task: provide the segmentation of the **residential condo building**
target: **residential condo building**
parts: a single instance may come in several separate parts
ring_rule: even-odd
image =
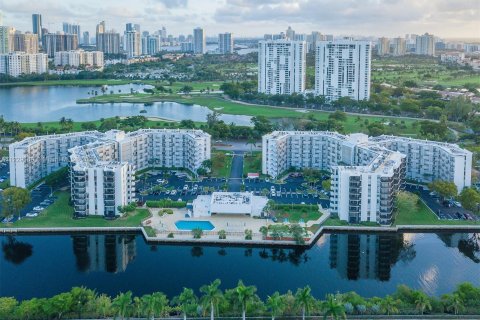
[[[0,26],[0,54],[6,54],[10,52],[14,51],[14,37],[15,29],[11,27],[5,26]]]
[[[42,43],[45,53],[47,53],[49,58],[54,58],[56,52],[64,51],[77,50],[78,48],[78,38],[76,34],[67,34],[60,32],[55,33],[48,33],[43,35],[43,39]]]
[[[200,130],[190,130],[144,129],[128,133],[118,130],[111,130],[104,133],[92,131],[46,136],[30,137],[10,145],[10,185],[24,188],[65,166],[69,165],[72,198],[76,216],[92,215],[114,216],[119,214],[118,207],[123,206],[135,200],[135,182],[134,175],[136,171],[150,167],[179,168],[187,169],[194,173],[201,167],[203,161],[210,159],[210,135]]]
[[[379,56],[383,56],[391,54],[390,53],[390,39],[386,38],[387,37],[382,37],[378,39],[377,44],[377,53]]]
[[[131,58],[140,56],[142,52],[141,49],[141,36],[139,32],[135,30],[131,30],[133,31],[127,31],[125,32],[124,41],[124,51],[126,52],[127,58]]]
[[[234,44],[233,37],[232,33],[222,33],[218,35],[219,49],[219,53],[222,54],[233,54],[234,50]]]
[[[392,39],[392,44],[393,50],[392,52],[393,56],[402,56],[406,54],[406,40],[403,38],[399,37]]]
[[[89,51],[77,50],[68,51],[58,52],[55,53],[54,62],[55,66],[65,66],[78,67],[81,65],[100,68],[103,68],[104,64],[104,56],[103,52],[99,51]]]
[[[423,55],[434,56],[435,54],[435,39],[433,35],[426,33],[424,35],[418,36],[417,35],[416,40],[415,53],[419,55]]]
[[[193,37],[194,53],[197,54],[202,54],[206,53],[206,41],[205,34],[203,29],[199,27],[198,27],[193,30]]]
[[[32,14],[32,32],[37,35],[39,41],[41,42],[43,38],[41,37],[43,36],[42,31],[42,18],[41,14]]]
[[[386,224],[391,224],[395,194],[402,189],[405,179],[411,179],[420,182],[430,182],[434,180],[452,181],[456,184],[459,192],[464,188],[471,185],[472,153],[452,144],[387,136],[370,138],[363,134],[352,134],[347,136],[332,132],[310,131],[276,131],[263,137],[262,146],[262,173],[276,178],[291,169],[297,170],[307,168],[330,171],[332,175],[330,206],[332,213],[337,214],[343,220],[351,222],[370,221]]]
[[[34,74],[32,73],[40,74],[48,72],[48,58],[46,54],[41,53],[29,54],[21,52],[11,52],[8,54],[0,54],[0,74],[5,74],[9,75],[13,77],[17,77],[23,74]]]
[[[13,37],[13,41],[14,51],[19,52],[24,52],[28,54],[34,54],[39,52],[39,44],[38,35],[32,33],[26,32],[28,33],[23,33],[19,31],[16,31]]]
[[[371,53],[371,43],[367,41],[340,40],[336,41],[321,41],[317,42],[315,73],[315,95],[324,95],[328,101],[335,101],[342,97],[348,97],[354,100],[368,100],[370,96]]]
[[[305,89],[306,73],[306,41],[276,40],[265,40],[259,42],[258,65],[258,92],[271,95],[280,94],[284,94],[303,93]]]

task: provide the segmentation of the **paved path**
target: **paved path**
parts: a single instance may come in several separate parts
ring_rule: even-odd
[[[234,156],[233,156],[231,169],[230,176],[228,182],[228,191],[231,192],[240,192],[241,190],[243,171],[243,152],[239,151],[234,151]]]

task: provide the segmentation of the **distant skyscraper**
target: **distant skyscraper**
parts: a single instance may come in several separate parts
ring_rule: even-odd
[[[147,54],[152,55],[153,55],[157,54],[160,50],[160,36],[150,35],[147,37]]]
[[[78,49],[78,39],[76,34],[67,34],[58,32],[60,33],[53,33],[43,34],[43,46],[45,53],[47,53],[50,58],[54,58],[55,52],[75,50]]]
[[[224,54],[231,54],[235,51],[234,50],[233,38],[231,33],[223,33],[219,34],[219,53]]]
[[[377,54],[380,56],[389,55],[390,53],[390,41],[389,39],[385,37],[382,37],[378,39],[377,44]]]
[[[194,29],[194,36],[193,34],[194,40],[194,53],[197,54],[204,54],[206,51],[206,41],[204,31],[203,29],[198,27]]]
[[[38,35],[38,38],[40,42],[41,42],[43,38],[42,29],[42,18],[41,14],[32,14],[32,31],[33,33]]]
[[[125,36],[124,41],[125,46],[124,49],[126,53],[128,58],[136,57],[141,55],[141,37],[139,32],[135,30],[131,31],[125,32]]]
[[[81,38],[82,40],[81,35],[80,26],[76,24],[73,24],[64,22],[63,25],[63,32],[69,34],[76,34],[77,36],[78,41],[80,42]]]
[[[316,95],[323,95],[330,101],[338,99],[342,97],[349,97],[355,100],[368,100],[370,96],[371,49],[371,43],[366,41],[340,40],[336,41],[321,41],[317,43],[316,55],[315,78],[315,91]]]
[[[404,38],[398,37],[396,38],[394,38],[392,42],[393,48],[393,52],[391,53],[395,56],[401,56],[406,54],[406,41]]]
[[[14,51],[14,37],[15,29],[11,27],[5,26],[0,26],[0,54],[6,54],[10,52]]]
[[[88,45],[86,46],[90,45],[90,35],[88,31],[84,31],[86,32],[83,32],[83,45]]]
[[[305,89],[306,69],[306,43],[303,41],[277,40],[259,41],[258,66],[258,91],[267,94],[284,94],[303,93]]]
[[[106,54],[120,54],[120,34],[115,32],[114,30],[108,31],[106,30],[106,26],[105,21],[101,21],[96,27],[96,42],[97,50],[105,53]]]
[[[28,54],[34,54],[39,52],[39,48],[38,35],[29,32],[25,33],[21,33],[20,31],[16,31],[14,35],[13,41],[14,47],[14,51],[20,52],[24,52]]]
[[[286,32],[286,35],[287,39],[291,40],[295,40],[295,31],[289,26]]]
[[[141,33],[140,24],[134,24],[134,27],[135,31],[139,32],[140,33]]]
[[[135,28],[133,23],[127,23],[126,26],[125,31],[128,32],[134,31],[134,27]]]
[[[435,54],[435,47],[434,36],[430,34],[426,33],[424,35],[418,36],[416,38],[416,48],[415,53],[419,55],[423,55],[434,56]]]

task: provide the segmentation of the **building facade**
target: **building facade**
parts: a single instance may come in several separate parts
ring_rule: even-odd
[[[435,56],[435,40],[433,35],[427,33],[423,34],[425,35],[417,36],[415,41],[416,45],[415,46],[415,53],[419,55],[422,55]]]
[[[303,93],[305,89],[306,73],[306,42],[302,41],[278,40],[259,41],[258,66],[258,92],[272,95],[279,94],[284,94]]]
[[[15,29],[11,27],[5,26],[0,26],[0,54],[6,54],[10,52],[14,51],[14,37]]]
[[[135,30],[131,30],[133,31],[127,31],[125,32],[124,45],[125,45],[124,50],[126,52],[127,58],[131,58],[140,56],[141,54],[141,36],[139,32]]]
[[[48,72],[48,58],[46,54],[40,53],[32,54],[28,54],[21,52],[11,52],[8,54],[0,54],[0,74],[6,74],[15,77],[17,77],[23,74],[34,74],[32,73],[40,74]]]
[[[218,35],[219,47],[219,53],[222,54],[233,54],[234,50],[234,43],[232,33],[222,33]]]
[[[57,33],[48,33],[43,35],[42,45],[45,53],[47,53],[49,58],[54,58],[56,52],[65,51],[78,50],[78,38],[76,34],[67,34],[59,32]]]
[[[393,49],[392,54],[395,56],[402,56],[406,54],[406,40],[403,38],[399,37],[392,39],[392,45]]]
[[[382,37],[378,39],[377,44],[377,53],[379,56],[383,56],[391,54],[390,53],[390,39],[386,38],[387,37]]]
[[[328,101],[335,101],[342,97],[348,97],[354,100],[368,100],[370,96],[371,53],[371,43],[366,41],[342,40],[336,41],[321,41],[317,43],[315,73],[315,95],[324,95]]]
[[[201,167],[203,161],[210,159],[210,135],[200,130],[190,130],[145,129],[127,133],[114,129],[104,133],[92,131],[46,136],[30,137],[10,145],[10,185],[25,188],[39,180],[63,167],[69,166],[72,198],[76,216],[95,215],[115,216],[119,214],[118,207],[123,206],[135,200],[135,182],[134,175],[136,171],[150,167],[179,168],[187,169],[194,173]]]
[[[14,34],[13,40],[14,44],[14,51],[20,52],[24,52],[28,54],[34,54],[39,52],[39,46],[38,35],[32,33],[26,32],[28,33],[22,33],[18,31]]]
[[[32,30],[33,34],[36,34],[40,43],[42,40],[42,18],[41,14],[32,14]]]
[[[198,27],[193,30],[193,39],[194,53],[197,54],[204,54],[206,51],[206,43],[205,34],[203,29]]]
[[[54,63],[57,66],[64,66],[68,65],[74,67],[78,67],[81,65],[100,68],[103,68],[104,64],[104,56],[103,52],[99,51],[94,51],[72,50],[74,51],[55,52]]]
[[[332,181],[330,203],[331,210],[343,220],[352,222],[371,221],[389,225],[392,217],[395,194],[402,188],[405,178],[424,183],[439,180],[451,181],[455,183],[459,191],[471,185],[472,153],[451,144],[389,136],[384,136],[369,138],[363,134],[352,134],[347,136],[332,132],[310,131],[276,131],[263,137],[262,146],[262,173],[276,178],[291,169],[296,170],[307,168],[331,171]]]

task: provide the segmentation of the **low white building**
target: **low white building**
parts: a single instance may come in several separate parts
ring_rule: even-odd
[[[48,72],[48,55],[41,53],[29,54],[22,52],[12,52],[7,54],[0,54],[0,74],[6,74],[15,77],[17,77],[23,74],[40,74]]]
[[[99,68],[103,68],[104,64],[104,56],[103,52],[99,51],[92,51],[74,50],[69,51],[65,51],[55,52],[54,62],[56,66],[64,66],[68,65],[74,67],[78,67],[81,65],[95,67]]]
[[[214,214],[237,215],[261,216],[263,210],[267,204],[268,200],[266,197],[260,196],[256,196],[250,192],[215,192],[210,195],[199,195],[193,202],[193,217],[208,217]]]

